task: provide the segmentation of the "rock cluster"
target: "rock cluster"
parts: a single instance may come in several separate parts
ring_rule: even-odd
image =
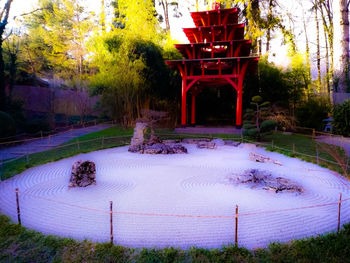
[[[187,153],[187,148],[180,144],[176,143],[176,141],[168,141],[168,143],[165,143],[156,136],[153,133],[148,141],[149,142],[145,142],[143,133],[147,126],[142,123],[137,123],[134,131],[134,135],[131,141],[131,145],[130,145],[128,150],[129,152],[145,154],[174,154]]]
[[[265,163],[272,163],[282,166],[282,165],[283,164],[278,161],[268,157],[262,155],[254,152],[252,152],[249,154],[249,158],[251,161]]]
[[[70,180],[69,187],[85,187],[94,184],[96,184],[96,170],[95,163],[90,161],[83,161],[79,160],[72,165],[72,168]]]
[[[282,177],[275,177],[270,173],[266,171],[262,171],[255,169],[251,169],[246,171],[242,175],[238,175],[229,178],[229,181],[238,184],[245,184],[251,186],[251,188],[260,188],[266,190],[272,191],[276,193],[282,192],[301,193],[303,192],[303,188],[299,186],[287,179]]]

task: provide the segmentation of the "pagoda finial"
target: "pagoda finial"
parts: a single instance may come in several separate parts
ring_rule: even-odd
[[[219,10],[221,6],[220,2],[218,1],[213,1],[212,6],[212,10]]]

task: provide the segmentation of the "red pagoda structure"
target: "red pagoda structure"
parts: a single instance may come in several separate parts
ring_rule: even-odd
[[[176,44],[175,46],[183,56],[183,60],[173,60],[165,62],[171,67],[179,70],[182,78],[181,126],[187,126],[187,94],[191,93],[191,126],[196,123],[195,117],[196,97],[205,87],[218,87],[229,85],[233,87],[237,93],[236,120],[236,126],[242,126],[242,91],[243,81],[246,74],[247,70],[256,68],[259,57],[250,56],[251,48],[251,41],[244,39],[245,25],[238,23],[239,8],[221,9],[219,4],[214,4],[214,10],[198,12],[191,12],[191,16],[195,24],[195,28],[185,28],[183,30],[191,44]]]

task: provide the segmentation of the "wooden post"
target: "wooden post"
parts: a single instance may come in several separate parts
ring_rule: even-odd
[[[273,139],[271,143],[272,147],[272,151],[274,148],[274,143]]]
[[[294,155],[295,153],[295,143],[293,143],[293,149],[292,150]]]
[[[101,146],[103,149],[104,145],[104,137],[103,135],[101,142]]]
[[[319,151],[317,147],[316,151],[317,163],[319,166]]]
[[[313,129],[312,134],[312,139],[314,139],[316,135],[315,129]]]
[[[26,154],[26,163],[29,164],[29,156],[30,155]]]
[[[110,201],[110,243],[113,244],[113,201]]]
[[[21,218],[20,213],[19,198],[19,190],[17,187],[15,190],[16,196],[17,212],[18,221],[18,225],[21,225]]]
[[[80,146],[78,138],[76,142],[77,144],[77,148],[80,152]]]
[[[238,245],[238,205],[236,205],[235,216],[235,245]]]
[[[338,211],[338,221],[337,232],[341,231],[340,230],[340,226],[341,212],[341,207],[342,197],[342,193],[340,193],[339,196]]]

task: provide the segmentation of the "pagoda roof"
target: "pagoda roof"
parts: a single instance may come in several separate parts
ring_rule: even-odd
[[[207,48],[219,46],[226,46],[228,49],[231,45],[232,46],[235,44],[243,44],[242,48],[241,46],[240,54],[244,55],[245,54],[249,55],[250,53],[251,44],[251,40],[242,39],[240,40],[220,41],[212,42],[205,42],[207,43],[202,42],[198,43],[182,44],[176,44],[174,45],[183,56],[183,57],[187,58],[189,55],[188,56],[189,49],[196,48]]]
[[[203,26],[213,25],[217,25],[237,23],[238,21],[238,17],[239,9],[237,8],[232,8],[230,9],[224,9],[212,10],[196,12],[192,12],[190,13],[196,27]]]
[[[202,64],[223,63],[227,63],[236,62],[241,60],[244,61],[249,60],[253,62],[257,62],[259,61],[259,57],[257,56],[245,56],[244,57],[240,57],[220,58],[213,58],[193,59],[188,59],[174,60],[170,60],[166,61],[166,64],[172,67],[177,65],[180,64],[196,64],[199,66]]]
[[[217,25],[188,28],[183,28],[183,30],[190,43],[194,43],[205,42],[201,39],[196,39],[197,36],[201,34],[201,33],[206,35],[203,36],[203,39],[209,39],[207,42],[213,42],[208,38],[214,33],[223,35],[223,33],[225,29],[229,31],[234,29],[238,29],[240,30],[239,39],[236,38],[238,37],[234,37],[232,40],[237,40],[242,39],[244,38],[244,32],[245,26],[243,23],[241,24],[218,25]]]

